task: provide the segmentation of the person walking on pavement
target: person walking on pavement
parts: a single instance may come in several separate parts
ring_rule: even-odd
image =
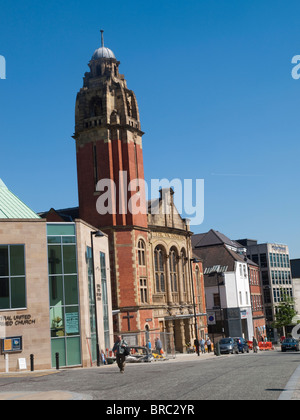
[[[211,351],[211,341],[209,337],[208,337],[206,342],[208,350],[208,353],[212,352]]]
[[[200,346],[202,354],[206,353],[205,352],[205,341],[203,337],[200,342]]]
[[[117,340],[114,345],[113,350],[116,354],[116,358],[117,364],[119,368],[121,373],[123,374],[125,369],[125,364],[126,356],[125,351],[128,346],[127,342],[124,340],[123,340],[121,336],[118,336]]]
[[[257,349],[258,343],[255,337],[253,335],[253,352],[256,353],[257,353]]]
[[[194,345],[196,349],[196,352],[199,356],[200,351],[199,353],[200,348],[200,344],[198,339],[196,338],[194,341]]]
[[[155,343],[155,348],[157,353],[160,354],[161,354],[162,348],[162,343],[160,339],[158,338],[160,337],[157,337]]]

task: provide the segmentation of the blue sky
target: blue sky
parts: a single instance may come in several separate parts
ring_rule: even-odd
[[[94,50],[100,46],[100,29],[105,29],[105,43],[121,62],[120,71],[125,74],[128,85],[137,95],[143,129],[145,177],[148,182],[154,178],[205,179],[205,222],[192,228],[197,234],[215,228],[233,239],[246,237],[257,239],[261,242],[288,243],[292,258],[300,258],[299,193],[299,160],[300,82],[291,77],[292,57],[300,53],[299,1],[254,0],[140,1],[54,1],[48,2],[15,0],[1,3],[0,28],[0,55],[5,56],[7,64],[7,80],[0,80],[0,115],[1,133],[0,178],[35,211],[44,211],[52,207],[61,208],[77,205],[77,188],[75,146],[73,138],[75,97]]]

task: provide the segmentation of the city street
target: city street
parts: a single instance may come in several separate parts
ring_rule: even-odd
[[[198,357],[194,355],[180,355],[174,360],[144,364],[131,364],[126,366],[126,371],[124,375],[120,374],[116,365],[106,366],[98,368],[66,370],[59,371],[12,374],[1,374],[0,379],[0,400],[18,399],[107,400],[115,403],[119,400],[134,401],[170,401],[217,400],[279,400],[285,390],[289,399],[297,399],[299,390],[300,378],[294,373],[300,364],[300,353],[283,353],[276,351],[224,356],[216,357],[212,354]],[[293,374],[293,389],[286,388]]]

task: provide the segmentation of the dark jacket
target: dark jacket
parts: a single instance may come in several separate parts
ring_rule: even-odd
[[[126,341],[122,339],[121,341],[117,341],[114,345],[113,350],[114,353],[115,351],[117,355],[121,355],[124,354],[125,347],[128,347],[128,345]]]

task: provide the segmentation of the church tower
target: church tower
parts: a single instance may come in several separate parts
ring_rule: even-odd
[[[144,185],[144,174],[141,125],[136,97],[133,91],[127,88],[126,80],[119,72],[119,62],[112,51],[104,46],[103,30],[102,33],[102,46],[95,51],[89,64],[90,71],[85,74],[83,86],[77,95],[75,118],[75,133],[77,162],[79,204],[79,214],[80,218],[109,235],[112,285],[113,308],[120,311],[115,323],[115,332],[139,332],[144,330],[146,319],[153,318],[152,310],[145,303],[140,289],[142,280],[142,288],[148,292],[147,302],[151,293],[151,283],[148,277],[147,260],[148,229],[146,200]]]

